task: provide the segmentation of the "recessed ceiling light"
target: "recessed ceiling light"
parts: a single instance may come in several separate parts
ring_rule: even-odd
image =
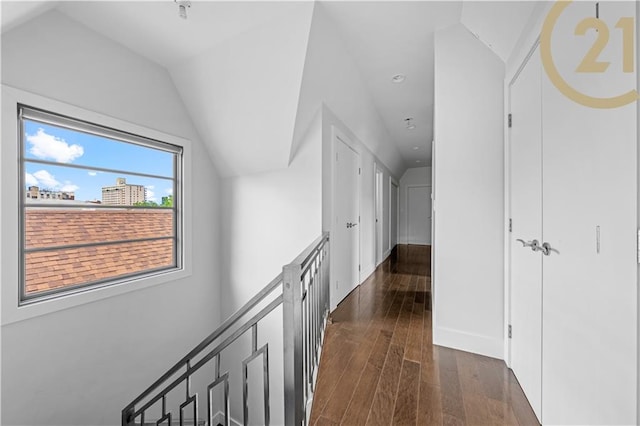
[[[392,82],[395,83],[401,83],[405,80],[406,76],[403,74],[397,74],[392,77]]]
[[[414,146],[413,149],[413,150],[417,150],[420,148],[418,146]]]
[[[403,120],[405,123],[407,131],[408,130],[412,130],[416,128],[415,124],[413,122],[413,118],[409,117]]]
[[[180,18],[187,20],[187,9],[191,7],[191,2],[188,0],[174,0],[175,3],[178,4],[179,8],[179,14]]]
[[[416,163],[420,163],[422,161],[420,160],[416,160]]]

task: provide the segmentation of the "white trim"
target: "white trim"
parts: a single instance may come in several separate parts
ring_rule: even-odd
[[[443,346],[464,351],[478,354],[498,359],[502,359],[503,351],[503,343],[502,339],[490,337],[473,333],[469,333],[453,329],[433,326],[433,344]]]
[[[3,266],[0,277],[2,284],[2,314],[1,321],[3,325],[78,306],[115,296],[188,277],[192,274],[192,254],[191,169],[191,142],[185,139],[117,119],[11,87],[2,85],[2,133],[1,156],[4,160],[0,174],[0,186],[3,196],[0,200],[2,214],[0,226],[2,262]],[[17,108],[19,103],[69,116],[108,127],[118,129],[152,139],[161,140],[183,147],[183,170],[182,181],[178,177],[178,184],[183,188],[183,262],[182,269],[160,273],[145,277],[138,277],[113,285],[88,290],[18,307],[19,293],[18,279],[19,252],[18,218],[19,210],[17,202],[19,195],[18,158],[18,124]],[[11,157],[17,161],[8,161]]]
[[[219,411],[212,417],[213,425],[217,425],[220,424],[225,425],[225,419],[223,411]],[[229,422],[230,426],[242,426],[242,423],[233,418],[230,414],[229,417]]]

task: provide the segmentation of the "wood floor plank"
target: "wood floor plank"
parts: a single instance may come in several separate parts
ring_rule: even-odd
[[[490,398],[487,398],[487,401],[489,412],[491,419],[491,424],[498,425],[512,425],[516,426],[520,424],[519,423],[510,405],[502,401],[494,400]]]
[[[442,413],[441,394],[439,387],[423,381],[421,381],[419,393],[418,412],[418,425],[442,425],[443,421]]]
[[[355,391],[343,418],[344,424],[357,425],[362,425],[366,424],[367,419],[373,400],[380,375],[380,370],[368,362],[363,371]]]
[[[394,410],[394,414],[392,423],[395,425],[416,425],[417,421],[417,415],[419,388],[420,367],[419,363],[413,362],[405,358],[402,367],[396,400]]]
[[[420,363],[422,359],[423,333],[424,329],[424,304],[414,302],[409,327],[406,346],[405,359]]]
[[[313,403],[310,424],[316,426],[369,424],[374,425],[408,424],[425,425],[540,425],[515,377],[503,361],[433,345],[431,302],[430,249],[424,246],[401,245],[394,249],[389,259],[381,264],[371,276],[345,299],[331,315],[333,321],[327,327]]]
[[[368,417],[367,424],[376,425],[389,425],[392,419],[398,385],[404,354],[404,348],[400,346],[391,344],[389,348],[387,356],[376,391],[372,405]]]
[[[374,345],[373,339],[362,343],[358,349],[351,358],[342,375],[335,387],[321,415],[330,420],[337,422],[341,421],[353,395],[362,373],[370,356],[370,352]]]
[[[416,284],[412,279],[405,292],[402,307],[397,320],[393,335],[392,344],[401,346],[405,346],[406,342],[413,309],[414,291]]]

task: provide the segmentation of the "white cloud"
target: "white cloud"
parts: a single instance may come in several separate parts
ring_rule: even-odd
[[[82,146],[76,144],[70,145],[63,139],[45,133],[43,129],[39,129],[35,135],[27,135],[26,139],[31,145],[29,152],[40,159],[51,159],[57,162],[64,163],[69,163],[85,154]]]
[[[89,171],[88,174],[90,176],[96,176],[97,174],[97,172]]]
[[[79,188],[77,185],[73,184],[69,181],[65,181],[65,183],[60,189],[61,191],[66,192],[74,192],[78,190]]]
[[[166,194],[171,195],[173,194],[173,189],[171,186],[170,188],[166,188],[165,190]]]
[[[37,186],[38,184],[38,180],[32,174],[28,173],[26,173],[25,176],[25,184],[28,186]]]
[[[51,175],[47,170],[41,170],[34,173],[33,175],[38,181],[40,185],[47,189],[56,189],[60,186],[60,182],[55,179],[55,176]]]
[[[67,180],[61,183],[52,174],[45,170],[40,170],[32,174],[26,173],[26,177],[25,181],[28,186],[34,185],[40,187],[40,189],[45,189],[56,190],[66,192],[76,192],[80,187]]]
[[[148,185],[150,186],[146,186],[146,197],[147,201],[156,201],[155,193],[154,192],[155,186],[153,185]]]

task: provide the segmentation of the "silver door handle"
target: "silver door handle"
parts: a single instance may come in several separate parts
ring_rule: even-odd
[[[534,239],[535,240],[525,242],[524,240],[520,239],[516,239],[516,241],[522,243],[524,248],[525,247],[531,247],[532,251],[537,251],[542,250],[542,248],[539,244],[538,240]]]
[[[358,224],[356,223],[347,222],[346,227],[349,228],[355,227]]]
[[[544,242],[540,248],[544,255],[549,256],[551,252],[556,252],[557,254],[561,254],[560,253],[557,249],[552,248],[550,244],[548,242]]]

